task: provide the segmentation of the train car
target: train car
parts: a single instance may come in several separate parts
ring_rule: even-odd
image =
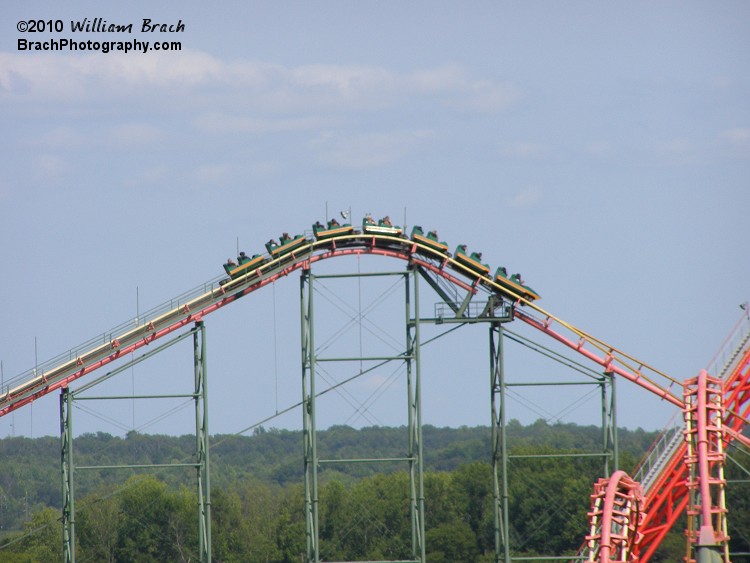
[[[455,258],[458,262],[479,274],[485,276],[489,274],[489,265],[481,263],[482,255],[480,252],[472,252],[470,255],[466,253],[467,246],[465,244],[461,244],[456,249],[455,254]]]
[[[263,265],[267,261],[263,255],[257,254],[253,255],[252,258],[247,256],[243,253],[241,253],[236,264],[230,260],[229,260],[223,265],[226,272],[230,277],[232,279],[239,277]]]
[[[425,235],[421,226],[414,226],[412,230],[411,237],[413,241],[421,244],[446,255],[448,248],[447,243],[438,241],[437,232],[433,230]]]
[[[508,277],[506,269],[503,267],[499,267],[496,271],[494,281],[502,287],[511,291],[517,295],[520,295],[529,301],[534,301],[540,298],[538,293],[528,286],[523,284],[523,280],[520,274],[516,273]]]
[[[327,226],[320,223],[319,221],[312,225],[314,234],[316,240],[322,240],[332,238],[337,236],[353,234],[354,230],[351,224],[345,224],[341,225],[334,219],[327,222]]]
[[[404,231],[401,227],[392,225],[391,219],[387,215],[376,223],[368,213],[363,220],[363,234],[378,234],[402,236]]]
[[[272,239],[266,243],[266,249],[273,259],[281,257],[297,249],[301,248],[304,244],[308,242],[304,235],[296,235],[292,237],[286,233],[283,233],[278,243]]]

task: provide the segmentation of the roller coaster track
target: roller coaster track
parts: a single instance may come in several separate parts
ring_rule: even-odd
[[[589,514],[591,528],[588,537],[588,561],[604,563],[627,562],[634,560],[632,551],[636,541],[643,514],[641,513],[642,493],[641,486],[623,471],[617,471],[609,478],[603,478],[595,485],[592,497],[592,508]]]
[[[685,402],[672,390],[683,386],[677,380],[553,315],[522,295],[499,284],[490,276],[472,269],[449,254],[403,236],[354,232],[320,240],[307,238],[293,250],[283,255],[270,256],[260,265],[233,279],[218,277],[172,300],[8,381],[0,391],[0,418],[56,390],[68,387],[73,382],[159,339],[201,320],[207,315],[298,270],[310,268],[314,262],[341,256],[376,255],[404,260],[434,282],[430,285],[446,299],[451,294],[456,301],[449,306],[459,318],[466,309],[458,303],[458,292],[465,291],[464,303],[481,292],[488,296],[497,295],[514,302],[514,316],[602,366],[606,372],[619,375],[682,409]],[[685,441],[662,454],[667,457],[646,491],[643,505],[648,516],[641,529],[644,540],[640,542],[641,560],[645,562],[687,505]],[[750,406],[750,352],[746,338],[744,354],[734,356],[732,372],[725,380],[726,426],[738,434],[746,425]],[[633,490],[624,478],[614,484]]]
[[[726,508],[723,504],[723,477],[717,474],[722,470],[723,452],[728,444],[735,440],[748,444],[748,440],[741,433],[750,422],[750,316],[743,315],[709,365],[707,370],[717,374],[718,378],[710,378],[704,369],[699,377],[685,382],[686,405],[683,413],[687,429],[671,424],[661,433],[635,471],[634,481],[640,484],[644,496],[640,504],[641,512],[637,535],[616,538],[619,542],[613,542],[629,557],[617,561],[649,561],[663,539],[686,510],[692,516],[701,515],[703,521],[712,521],[715,534],[711,542],[723,543],[727,560]],[[578,554],[590,561],[609,561],[610,550],[601,551],[602,544],[611,540],[603,535],[603,516],[596,512],[603,484],[599,483],[592,498],[591,529],[588,543]],[[723,409],[702,406],[698,408],[695,400],[699,395],[699,387],[703,386],[702,394],[710,396],[706,388],[712,384],[716,387],[714,402],[723,402]],[[700,456],[707,461],[703,472],[711,470],[714,474],[691,476],[691,466],[695,466]],[[690,507],[690,490],[704,487],[697,499],[712,499],[715,503],[707,502]],[[693,543],[698,542],[700,530],[688,527],[688,536]],[[713,445],[713,451],[697,455],[696,445]],[[700,425],[707,430],[707,435],[696,441],[697,429]],[[698,425],[696,419],[701,413],[709,419]],[[638,542],[630,546],[622,545],[625,539]],[[709,485],[718,489],[719,493],[706,489]]]
[[[690,496],[690,464],[685,462],[688,458],[688,444],[683,436],[683,432],[672,429],[661,438],[666,447],[652,448],[656,455],[643,461],[635,476],[641,482],[644,489],[643,511],[646,515],[641,526],[641,538],[636,551],[639,555],[639,561],[649,561],[662,540],[689,506]],[[745,441],[741,433],[749,424],[750,412],[750,319],[744,316],[735,328],[717,357],[721,356],[727,362],[722,366],[713,361],[708,370],[717,372],[722,390],[724,411],[722,450],[734,440]],[[651,468],[647,472],[642,468]]]
[[[665,374],[545,311],[533,302],[495,282],[491,277],[478,273],[449,255],[402,236],[364,234],[356,233],[319,240],[308,239],[289,253],[266,261],[261,266],[223,284],[216,278],[191,291],[177,297],[136,319],[125,323],[45,363],[8,380],[0,393],[0,417],[26,405],[136,350],[203,318],[207,315],[299,269],[308,268],[317,261],[340,256],[369,254],[399,258],[473,295],[480,291],[502,295],[535,312],[518,313],[517,317],[566,344],[578,352],[678,406],[682,404],[681,399],[670,391],[670,387],[678,382]]]

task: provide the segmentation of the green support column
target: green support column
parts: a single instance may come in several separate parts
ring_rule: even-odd
[[[511,563],[510,552],[508,501],[508,462],[505,411],[505,387],[502,346],[503,331],[501,323],[492,323],[489,330],[490,344],[491,400],[492,422],[492,446],[494,513],[495,547],[495,562]]]
[[[74,499],[74,476],[73,453],[72,449],[73,443],[72,421],[70,417],[72,410],[72,394],[67,387],[61,389],[60,400],[61,446],[62,503],[63,545],[64,559],[65,563],[75,563],[75,522]]]
[[[412,537],[411,562],[425,563],[425,506],[423,476],[422,418],[421,407],[420,328],[419,299],[416,268],[409,268],[404,272],[313,275],[309,269],[302,270],[300,282],[301,349],[304,462],[304,502],[306,543],[305,563],[319,563],[321,556],[319,521],[318,470],[320,464],[331,463],[386,462],[407,462],[410,481],[410,513]],[[316,392],[316,365],[320,362],[349,362],[364,361],[404,361],[406,370],[408,414],[408,456],[404,458],[374,458],[337,460],[319,459],[317,451]],[[374,276],[400,276],[405,282],[405,323],[406,349],[404,353],[385,357],[365,357],[360,354],[346,357],[319,357],[315,352],[314,325],[314,284],[333,278],[360,278]]]
[[[211,541],[211,512],[210,489],[209,441],[208,420],[206,335],[203,321],[196,323],[196,330],[193,335],[195,379],[194,395],[195,399],[196,431],[196,458],[197,489],[199,520],[199,553],[200,561],[204,563],[210,563],[212,554]]]
[[[407,347],[406,356],[409,439],[410,506],[412,533],[412,554],[415,560],[422,562],[426,560],[423,469],[422,423],[421,406],[420,328],[419,301],[417,270],[412,268],[412,276],[414,280],[414,318],[410,319],[411,313],[409,274],[405,276],[405,293],[407,320]],[[411,368],[413,359],[414,369]]]
[[[167,467],[195,467],[197,477],[199,560],[203,563],[210,563],[212,558],[209,441],[208,418],[206,333],[203,322],[197,322],[191,330],[168,341],[140,357],[130,361],[73,391],[67,388],[62,389],[60,399],[62,499],[63,549],[65,563],[75,562],[74,472],[107,468],[126,468]],[[193,398],[195,405],[196,429],[196,460],[187,464],[180,463],[148,465],[73,466],[73,446],[72,412],[74,400],[106,400],[172,398]],[[194,375],[194,388],[191,394],[126,396],[79,396],[103,382],[181,341],[193,335]]]
[[[615,378],[613,373],[604,373],[600,383],[602,400],[602,444],[604,457],[603,476],[608,477],[619,468],[617,433]],[[607,391],[608,386],[610,390],[609,397]],[[612,467],[610,470],[610,461]]]
[[[301,339],[303,402],[304,475],[305,500],[306,544],[306,563],[319,563],[318,494],[317,471],[318,470],[316,425],[315,416],[315,362],[313,320],[313,276],[308,269],[301,274]]]

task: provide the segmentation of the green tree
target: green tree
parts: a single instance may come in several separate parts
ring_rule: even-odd
[[[280,563],[296,563],[302,560],[306,551],[305,527],[303,507],[304,503],[303,485],[292,485],[287,487],[279,500],[279,515],[276,521],[276,540],[280,553]]]
[[[22,543],[24,553],[28,556],[30,561],[45,563],[51,561],[59,561],[63,559],[62,540],[62,525],[60,512],[50,508],[46,508],[34,514],[30,521],[25,525],[27,536]]]
[[[444,523],[426,532],[427,560],[434,563],[475,562],[480,554],[477,545],[477,539],[475,533],[467,523],[460,520],[455,520],[449,523]]]
[[[120,511],[120,505],[119,498],[103,491],[83,499],[76,504],[76,540],[79,551],[89,559],[97,561],[112,563],[116,561],[116,549],[118,538]]]
[[[452,485],[455,501],[461,519],[468,524],[474,535],[477,546],[482,551],[494,548],[494,530],[492,523],[494,518],[493,505],[493,487],[492,468],[490,464],[482,462],[475,462],[458,467],[452,474]]]
[[[151,476],[131,478],[121,497],[120,504],[121,515],[116,554],[117,561],[147,562],[154,561],[188,561],[195,560],[197,553],[196,507],[197,503],[194,495],[183,489],[176,493],[168,493],[166,484]]]

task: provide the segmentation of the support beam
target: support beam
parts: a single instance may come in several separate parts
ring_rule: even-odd
[[[684,462],[690,467],[689,487],[691,502],[688,511],[688,541],[694,545],[697,563],[707,563],[717,560],[729,563],[729,552],[724,470],[725,459],[723,422],[725,413],[723,402],[723,381],[709,376],[705,370],[701,370],[699,377],[685,381],[685,402],[684,413],[686,424],[687,455]]]
[[[193,334],[195,385],[194,393],[195,399],[196,434],[196,477],[198,508],[199,549],[199,555],[201,563],[210,563],[212,554],[211,527],[210,474],[208,415],[206,337],[204,322],[196,322],[196,330]]]
[[[319,284],[330,278],[371,278],[373,274],[360,273],[356,274],[314,275],[308,268],[302,271],[300,283],[301,352],[304,466],[305,522],[306,548],[305,563],[318,563],[325,558],[325,548],[320,541],[318,471],[321,464],[368,463],[382,462],[406,464],[409,477],[409,514],[412,536],[410,562],[423,563],[426,558],[425,531],[425,506],[423,473],[422,416],[421,406],[420,327],[421,322],[419,300],[418,267],[412,266],[401,272],[391,272],[377,275],[400,276],[404,281],[404,303],[405,353],[386,356],[363,356],[361,349],[358,355],[331,357],[318,356],[315,349],[315,322],[314,299]],[[322,459],[318,458],[316,408],[316,367],[319,362],[336,363],[353,361],[403,362],[406,373],[408,454],[403,458],[353,459]]]
[[[175,468],[194,467],[196,471],[199,555],[198,560],[202,563],[210,563],[212,559],[209,443],[208,416],[206,334],[203,322],[196,322],[195,327],[186,333],[177,336],[143,357],[131,360],[115,370],[75,391],[63,386],[60,397],[61,459],[63,545],[64,563],[74,563],[76,547],[75,538],[75,525],[74,478],[76,470],[92,470],[126,468]],[[73,425],[72,421],[73,403],[77,400],[110,400],[144,398],[162,399],[175,397],[175,395],[150,395],[135,397],[110,396],[94,397],[78,397],[79,393],[86,392],[114,375],[167,348],[193,334],[194,381],[193,393],[188,396],[194,397],[195,405],[196,435],[196,458],[193,463],[148,464],[125,466],[75,466],[73,460]]]
[[[60,400],[61,447],[62,515],[63,541],[63,559],[65,563],[75,563],[75,525],[74,492],[73,436],[71,415],[72,409],[72,394],[67,386],[61,389]]]
[[[413,291],[413,318],[411,318],[410,292],[409,275],[405,275],[406,331],[407,348],[406,355],[408,407],[409,447],[410,502],[411,506],[410,510],[412,530],[412,558],[423,563],[426,559],[425,528],[425,504],[423,478],[422,414],[421,405],[421,376],[420,355],[421,351],[420,330],[420,314],[417,269],[412,267]]]
[[[313,276],[309,269],[304,269],[300,279],[301,330],[302,384],[303,437],[304,443],[304,470],[306,559],[306,563],[320,563],[319,547],[318,492],[317,473],[318,469],[316,423],[315,415],[316,403],[313,299]]]
[[[503,368],[503,329],[501,323],[491,323],[489,333],[491,390],[492,436],[493,491],[494,501],[495,562],[511,563],[510,546],[508,494],[508,459],[505,412],[506,396],[506,385]]]
[[[613,373],[605,373],[600,380],[602,404],[602,445],[604,457],[603,475],[608,476],[619,470],[616,406],[616,381]],[[610,468],[610,460],[612,464]]]

